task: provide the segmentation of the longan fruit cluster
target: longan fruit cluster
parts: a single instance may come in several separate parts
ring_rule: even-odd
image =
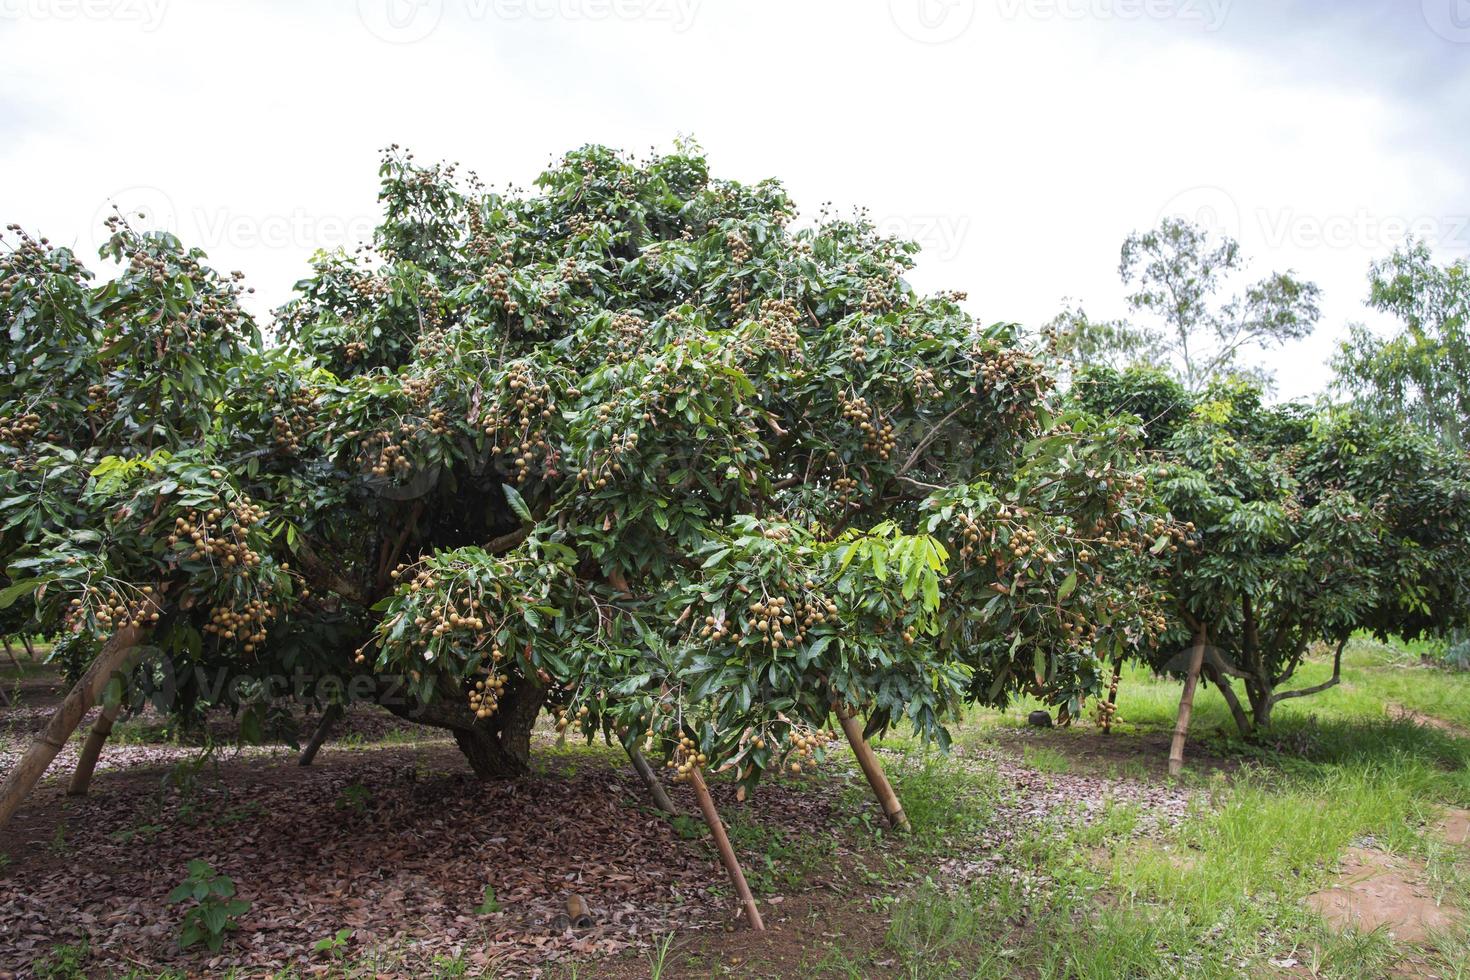
[[[19,235],[19,241],[9,252],[0,257],[0,301],[9,302],[24,285],[56,274],[66,274],[66,269],[60,260],[51,254],[49,238],[33,238],[18,224],[6,225],[6,231]]]
[[[505,309],[507,314],[514,315],[519,312],[519,304],[510,297],[509,288],[511,276],[510,270],[504,265],[496,264],[487,269],[483,276],[485,286],[494,301],[502,305]]]
[[[468,705],[478,721],[487,719],[493,715],[498,708],[500,698],[508,681],[505,675],[489,672],[484,678],[477,680],[467,695]]]
[[[859,482],[850,476],[837,477],[833,482],[832,487],[837,496],[839,503],[846,507],[858,508],[862,505],[858,499]]]
[[[560,706],[555,709],[557,720],[554,726],[559,733],[564,733],[570,728],[574,728],[582,735],[587,735],[593,728],[594,722],[590,716],[590,708],[585,704],[580,706],[575,714],[569,714],[565,708]]]
[[[759,318],[766,329],[766,339],[770,348],[783,356],[791,358],[800,354],[800,336],[798,328],[801,318],[794,300],[788,299],[766,299],[761,301]]]
[[[0,441],[24,449],[41,429],[41,416],[35,413],[25,413],[17,416],[0,416]]]
[[[487,413],[482,421],[485,434],[495,440],[496,448],[513,452],[512,464],[516,483],[523,483],[533,475],[532,466],[539,462],[545,478],[553,477],[560,452],[548,438],[548,423],[554,413],[554,397],[550,386],[534,377],[530,365],[516,362],[509,370],[507,384],[510,394]],[[512,437],[516,442],[501,444],[502,437]]]
[[[168,546],[185,550],[187,559],[196,561],[210,559],[239,571],[259,566],[262,557],[245,542],[245,532],[254,524],[264,519],[265,511],[252,503],[246,496],[223,507],[217,506],[203,513],[191,507],[186,516],[176,518],[174,528],[167,539]],[[221,524],[227,512],[233,517],[233,524],[227,528]]]
[[[730,255],[732,265],[743,265],[748,261],[752,253],[749,246],[741,234],[737,231],[732,230],[726,234],[725,243]]]
[[[793,601],[784,596],[768,597],[751,602],[747,607],[746,625],[759,636],[761,640],[777,649],[792,649],[806,640],[809,629],[827,622],[837,615],[837,607],[834,602],[813,591],[815,583],[809,580],[805,584],[805,594]]]
[[[685,736],[681,737],[672,757],[666,763],[667,768],[674,770],[674,782],[679,783],[688,782],[696,770],[701,769],[709,762],[708,756],[699,751],[693,739]]]
[[[368,346],[365,342],[359,341],[348,341],[343,348],[343,356],[345,361],[350,364],[355,363],[365,358],[368,350]]]
[[[63,619],[70,632],[80,631],[86,624],[86,617],[89,612],[99,628],[105,630],[128,628],[140,629],[157,623],[160,617],[153,599],[153,586],[144,586],[131,597],[117,589],[89,586],[84,597],[72,598]]]
[[[885,343],[884,329],[881,325],[874,323],[868,333],[856,332],[852,340],[852,356],[854,361],[858,363],[865,363],[867,355],[867,346],[880,347]]]
[[[801,730],[793,727],[790,739],[791,751],[789,756],[788,769],[793,775],[800,774],[803,770],[803,761],[808,767],[815,763],[815,750],[826,748],[835,739],[832,732],[815,729]]]
[[[612,352],[626,360],[634,356],[642,349],[649,327],[648,321],[634,312],[621,312],[612,317],[610,345]]]
[[[635,431],[628,431],[614,436],[600,464],[595,463],[580,470],[577,478],[591,489],[602,489],[609,485],[613,477],[622,475],[623,468],[616,458],[633,453],[639,444],[639,434]]]
[[[863,435],[863,450],[874,453],[884,460],[888,459],[896,445],[893,425],[885,420],[877,424],[872,421],[873,411],[867,400],[860,396],[840,396],[840,404],[843,416],[848,421],[856,423],[858,429]]]
[[[211,612],[210,622],[203,627],[204,631],[230,641],[243,640],[243,652],[252,654],[267,637],[266,623],[276,615],[276,607],[258,598],[249,602],[240,610],[216,606]]]
[[[414,465],[408,454],[407,442],[416,433],[416,427],[404,422],[395,430],[382,430],[367,438],[360,441],[359,446],[365,460],[365,467],[372,476],[383,478],[391,476],[403,478],[413,471]],[[447,420],[441,411],[436,422],[431,419],[431,425],[439,425],[447,432]]]

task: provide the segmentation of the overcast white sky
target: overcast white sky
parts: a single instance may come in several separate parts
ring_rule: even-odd
[[[398,141],[424,157],[456,159],[494,183],[528,183],[551,156],[588,141],[642,151],[692,133],[722,176],[783,179],[807,215],[825,202],[867,206],[877,221],[924,243],[916,285],[967,290],[978,318],[1042,324],[1071,296],[1096,316],[1124,313],[1116,269],[1121,239],[1177,212],[1228,230],[1242,241],[1256,274],[1289,267],[1325,289],[1324,320],[1315,338],[1270,356],[1284,396],[1312,395],[1328,381],[1325,358],[1350,321],[1375,319],[1363,309],[1368,264],[1414,230],[1449,260],[1470,252],[1470,0],[738,0],[0,0],[0,217],[75,246],[92,263],[110,200],[139,208],[209,252],[218,267],[246,271],[261,315],[286,298],[314,248],[357,242],[374,224],[377,148]]]

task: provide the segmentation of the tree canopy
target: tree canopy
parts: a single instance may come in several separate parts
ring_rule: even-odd
[[[363,695],[415,720],[448,728],[482,776],[524,771],[532,722],[545,706],[563,730],[608,736],[680,767],[736,768],[744,781],[821,753],[833,710],[862,713],[869,732],[903,723],[938,741],[961,704],[1033,692],[1074,711],[1101,687],[1104,661],[1156,642],[1163,625],[1151,570],[1157,551],[1186,543],[1184,527],[1147,509],[1150,481],[1132,427],[1059,407],[1050,380],[1010,325],[979,326],[947,295],[917,295],[903,278],[917,249],[856,218],[803,224],[779,183],[718,180],[692,147],[639,162],[598,146],[572,151],[526,191],[493,191],[449,165],[422,165],[395,146],[381,160],[383,220],[370,247],[321,255],[266,335],[239,308],[240,283],[168,234],[136,231],[119,215],[104,255],[121,263],[118,277],[100,286],[70,253],[14,229],[3,272],[8,379],[0,389],[7,466],[0,506],[11,598],[34,596],[46,622],[167,654],[177,704],[226,704],[257,721],[280,693],[268,681],[288,670],[312,679],[287,694],[324,702]]]

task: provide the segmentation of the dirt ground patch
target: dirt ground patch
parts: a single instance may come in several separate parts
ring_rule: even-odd
[[[1435,716],[1416,711],[1404,705],[1390,703],[1385,706],[1389,717],[1396,720],[1405,720],[1424,727],[1428,727],[1461,738],[1470,738],[1470,731],[1454,723]]]
[[[1470,844],[1470,810],[1460,809],[1449,809],[1437,823],[1435,827],[1437,833],[1448,843],[1455,845],[1463,845]]]
[[[1355,928],[1365,932],[1384,927],[1399,942],[1424,943],[1433,933],[1453,928],[1460,919],[1453,911],[1441,905],[1425,885],[1425,865],[1416,859],[1355,846],[1346,852],[1335,884],[1308,897],[1307,902],[1336,930]]]

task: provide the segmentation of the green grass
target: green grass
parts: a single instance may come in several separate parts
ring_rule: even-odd
[[[1241,764],[1217,779],[1197,766],[1191,777],[1201,802],[1177,828],[1145,838],[1136,836],[1143,810],[1133,803],[1109,804],[1091,824],[1064,829],[1036,828],[1008,853],[1009,864],[1038,884],[1028,888],[1005,876],[993,876],[956,890],[926,885],[894,902],[883,955],[896,960],[902,975],[920,977],[1031,975],[1043,978],[1234,977],[1278,973],[1289,959],[1325,977],[1381,977],[1406,950],[1383,932],[1333,934],[1304,904],[1305,897],[1329,883],[1342,851],[1360,841],[1425,861],[1428,886],[1444,901],[1470,911],[1470,856],[1439,841],[1429,829],[1442,805],[1470,805],[1470,738],[1393,717],[1384,704],[1395,703],[1454,724],[1470,726],[1470,677],[1428,668],[1403,651],[1360,640],[1348,649],[1343,684],[1318,696],[1284,702],[1264,744],[1241,741],[1218,691],[1200,691],[1191,741]],[[965,789],[976,776],[930,757],[916,763],[910,759],[893,768],[903,804],[934,839],[925,850],[932,854],[984,827],[986,799]],[[1172,729],[1179,692],[1177,683],[1131,669],[1125,676],[1113,738],[1121,741]],[[1059,776],[1086,765],[1065,752],[1072,740],[1096,735],[1087,727],[1046,733],[1046,744],[1023,746],[1022,763]],[[1005,714],[977,711],[957,734],[957,743],[970,749],[993,744],[1021,725],[1032,705],[1021,703]],[[1470,932],[1437,937],[1429,954],[1446,976],[1467,976]],[[828,973],[859,975],[861,961],[832,950],[821,965]],[[1314,660],[1292,686],[1314,684],[1330,675],[1330,665]]]

